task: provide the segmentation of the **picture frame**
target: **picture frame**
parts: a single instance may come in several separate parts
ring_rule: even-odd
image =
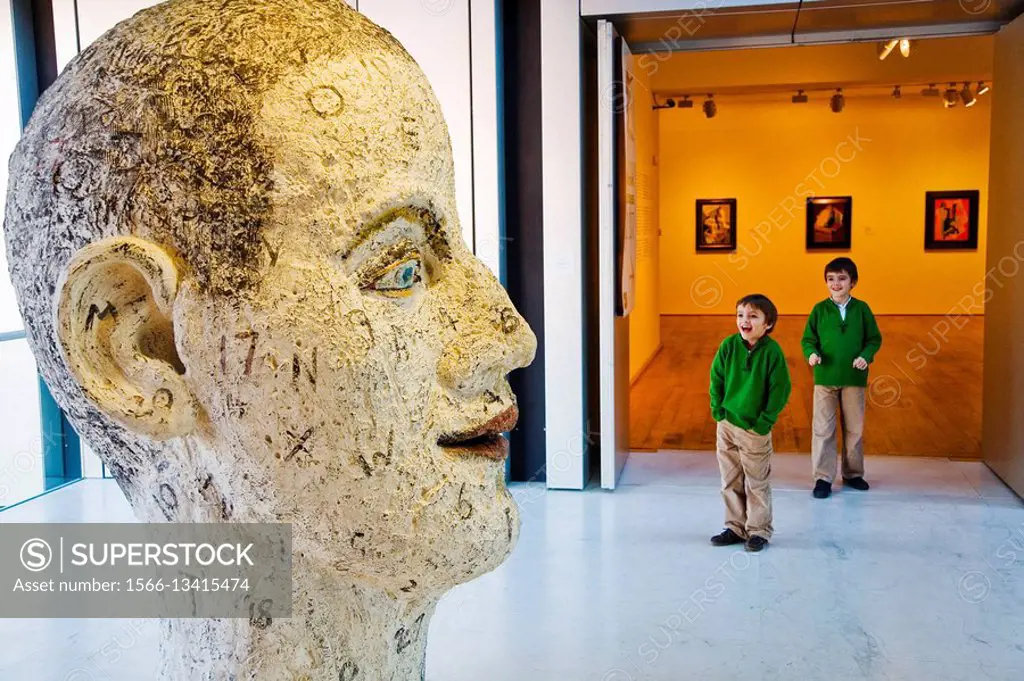
[[[830,197],[809,197],[806,202],[806,250],[847,250],[851,248],[852,238],[852,220],[853,216],[851,196],[834,196]]]
[[[737,198],[725,198],[723,199],[696,199],[696,218],[695,227],[697,252],[731,252],[737,249]]]
[[[980,190],[962,190],[958,191],[926,191],[925,226],[925,250],[978,250]]]

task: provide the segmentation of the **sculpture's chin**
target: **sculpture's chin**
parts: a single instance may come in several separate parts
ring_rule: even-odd
[[[497,568],[507,560],[513,551],[519,539],[520,517],[518,508],[510,495],[504,491],[505,503],[501,504],[499,509],[500,514],[494,519],[493,524],[486,540],[480,544],[482,559],[479,571],[470,579],[474,579]]]
[[[474,514],[476,522],[472,528],[450,543],[430,562],[442,566],[439,583],[447,579],[456,584],[469,582],[498,568],[509,558],[519,538],[519,511],[513,499],[505,490],[500,490],[497,501],[492,497],[490,506]]]
[[[325,542],[325,536],[310,536],[300,531],[293,547],[295,553],[304,557],[304,562],[322,568],[321,574],[339,577],[408,597],[438,597],[456,585],[471,581],[496,569],[508,559],[519,538],[519,511],[512,497],[502,485],[501,489],[475,495],[464,494],[460,505],[418,515],[415,531],[410,534],[406,523],[399,527],[390,527],[391,532],[354,537],[341,546],[334,542]],[[378,527],[388,522],[382,519]],[[459,511],[468,517],[460,518]]]

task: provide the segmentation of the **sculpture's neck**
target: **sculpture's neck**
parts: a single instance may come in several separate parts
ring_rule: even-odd
[[[296,576],[292,617],[287,619],[259,620],[228,619],[212,620],[165,620],[162,631],[163,677],[165,681],[219,681],[230,678],[281,681],[423,681],[428,625],[436,603],[398,601],[381,591],[333,580],[329,583],[313,584],[307,580],[301,584]]]

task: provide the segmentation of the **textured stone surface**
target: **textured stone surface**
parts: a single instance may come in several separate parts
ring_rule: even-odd
[[[420,679],[430,615],[442,593],[501,564],[518,537],[518,513],[504,485],[500,446],[459,447],[456,443],[512,427],[515,401],[504,376],[532,360],[537,342],[495,279],[464,245],[456,214],[449,138],[437,101],[419,68],[392,37],[338,0],[171,0],[117,26],[80,55],[43,97],[11,161],[5,229],[11,273],[38,366],[59,404],[107,465],[143,522],[292,522],[295,539],[294,617],[286,620],[167,620],[163,627],[164,678],[197,680],[350,681]]]

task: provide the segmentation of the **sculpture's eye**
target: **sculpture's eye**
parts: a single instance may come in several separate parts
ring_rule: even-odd
[[[388,296],[401,297],[411,295],[415,285],[421,281],[421,261],[417,255],[395,263],[379,272],[368,288],[374,291]]]

